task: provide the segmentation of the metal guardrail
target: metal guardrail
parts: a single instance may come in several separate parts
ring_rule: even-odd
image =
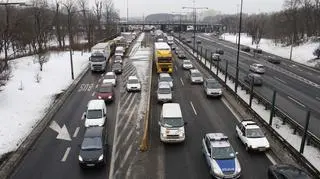
[[[277,132],[256,112],[239,96],[221,79],[203,63],[201,61],[200,65],[206,69],[211,75],[216,77],[220,83],[224,84],[227,90],[231,92],[235,98],[239,101],[258,119],[263,123],[266,128],[276,136],[299,162],[311,172],[314,176],[320,176],[320,172],[300,153],[288,142]],[[286,122],[293,127],[295,132],[303,133],[303,127],[299,124],[288,114],[276,106],[274,115],[279,117],[285,122]],[[307,137],[307,144],[312,144],[319,148],[320,148],[320,139],[313,134],[308,130]],[[272,103],[265,98],[261,95],[253,91],[253,96],[261,103],[267,108],[265,109],[271,108]],[[185,46],[191,49],[193,49],[190,44],[186,43],[179,39],[180,42],[176,41],[191,55],[198,60],[200,60],[187,50]],[[220,68],[219,70],[231,80],[235,81],[234,77],[228,73],[226,74],[225,69]],[[239,86],[247,91],[250,91],[250,87],[246,84],[239,81]],[[212,66],[218,67],[216,64],[212,63]],[[179,38],[175,36],[176,40]],[[205,59],[210,63],[208,59]],[[196,53],[199,54],[199,52]]]

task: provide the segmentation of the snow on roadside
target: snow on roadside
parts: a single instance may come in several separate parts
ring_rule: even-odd
[[[312,42],[308,42],[298,46],[297,46],[293,48],[292,59],[297,62],[303,64],[310,66],[315,66],[317,62],[314,61],[315,56],[313,56],[313,52],[319,45],[319,43]],[[280,44],[276,45],[274,43],[271,39],[261,39],[259,46],[259,48],[269,53],[270,53],[289,59],[290,57],[290,51],[291,47],[289,46],[284,47]],[[240,41],[242,45],[250,46],[252,48],[256,48],[256,45],[252,45],[252,38],[246,34],[242,34],[241,36],[241,40]],[[233,34],[226,33],[222,35],[223,40],[229,41],[235,43],[237,42],[237,36]]]
[[[283,120],[278,117],[274,117],[273,120],[272,128],[281,136],[286,140],[287,140],[292,147],[299,151],[302,138],[301,136],[297,134],[293,134],[293,129],[287,124],[282,125],[282,121]],[[309,145],[305,145],[305,147],[303,155],[316,169],[320,171],[320,150],[317,148]],[[270,114],[270,110],[265,110],[265,108],[262,104],[258,104],[255,99],[253,99],[252,108],[253,110],[257,112],[258,115],[262,117],[262,119],[268,123],[269,123]],[[250,95],[251,94],[247,94],[246,91],[241,89],[241,87],[238,87],[237,94],[249,105]],[[234,82],[228,79],[226,84],[234,91]],[[225,75],[224,75],[220,72],[218,76],[218,77],[224,81],[225,79]],[[200,63],[204,63],[205,62],[203,57],[200,57],[200,59],[198,59]],[[216,74],[216,69],[212,64],[212,68],[211,71]],[[210,68],[210,62],[207,61],[207,67]],[[192,49],[188,48],[189,52],[192,53]],[[198,54],[194,53],[195,57]]]
[[[68,87],[72,82],[71,78],[69,52],[51,52],[50,54],[49,61],[43,65],[43,71],[40,72],[38,63],[35,63],[34,56],[23,57],[9,62],[12,69],[12,76],[0,93],[0,112],[1,116],[0,121],[0,156],[5,153],[16,149],[44,115],[46,111],[50,106],[54,99],[54,95],[59,93]],[[74,70],[75,78],[87,67],[90,54],[78,52],[75,51],[73,56]],[[41,78],[40,83],[36,83],[36,76],[38,73]],[[19,90],[22,86],[23,90]]]
[[[145,110],[147,107],[147,95],[150,93],[149,88],[149,80],[151,80],[151,75],[153,74],[149,74],[149,70],[151,63],[152,65],[152,61],[150,58],[151,52],[152,54],[152,49],[150,48],[145,48],[141,47],[141,43],[143,40],[145,35],[143,32],[138,38],[132,49],[131,53],[130,53],[129,57],[133,65],[136,69],[138,79],[141,81],[142,86],[140,103],[139,104],[137,122],[137,129],[141,128],[140,124],[140,120],[142,120],[144,115],[145,115]]]

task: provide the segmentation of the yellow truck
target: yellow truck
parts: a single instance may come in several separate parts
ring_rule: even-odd
[[[154,49],[154,54],[157,71],[157,73],[163,73],[161,72],[172,73],[173,71],[173,62],[171,49],[169,45],[165,42],[155,42]]]

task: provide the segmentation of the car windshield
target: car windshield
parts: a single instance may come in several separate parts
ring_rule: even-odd
[[[188,65],[192,63],[189,61],[185,61],[182,63]]]
[[[207,85],[208,88],[221,88],[221,85],[217,82],[208,82]]]
[[[107,75],[106,74],[105,79],[114,79],[114,75]]]
[[[93,150],[102,149],[102,142],[101,137],[85,137],[82,143],[81,148],[83,150]]]
[[[90,119],[102,118],[102,110],[100,109],[98,110],[88,110],[87,115],[86,113],[87,117],[85,118]]]
[[[160,81],[164,81],[171,82],[172,80],[172,78],[168,76],[164,76],[166,77],[162,77],[161,76]]]
[[[196,73],[191,73],[191,76],[194,77],[202,77],[201,73],[195,72]]]
[[[230,146],[226,147],[216,147],[212,149],[212,158],[217,159],[230,159],[235,157],[235,153],[232,147]]]
[[[105,61],[105,60],[104,56],[91,56],[91,61],[94,62],[101,62]]]
[[[159,88],[158,91],[158,93],[163,94],[170,94],[171,93],[171,89],[169,88]]]
[[[120,61],[123,59],[119,56],[116,56],[115,59],[117,61],[121,60]]]
[[[172,127],[171,128],[177,127],[181,127],[184,126],[184,122],[182,118],[163,118],[162,125],[165,127],[170,127],[168,128]]]
[[[253,129],[247,129],[246,132],[246,136],[249,138],[260,138],[264,137],[264,134],[260,128],[255,128]]]
[[[136,79],[131,79],[127,81],[129,82],[127,83],[132,84],[136,84],[140,82]]]
[[[102,93],[108,93],[112,92],[112,86],[111,85],[109,86],[104,86],[100,87],[99,92]]]
[[[119,64],[115,64],[115,66],[114,64],[112,68],[115,69],[120,69],[121,67],[121,65]]]

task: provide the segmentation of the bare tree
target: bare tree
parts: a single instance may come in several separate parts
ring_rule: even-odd
[[[37,63],[38,62],[40,67],[40,71],[43,71],[43,65],[47,62],[49,61],[49,55],[48,51],[44,50],[41,51],[37,54],[35,58],[36,58]]]
[[[103,4],[101,0],[95,0],[94,14],[95,14],[97,20],[98,34],[98,38],[101,38],[102,36],[101,22],[102,16],[102,12]]]
[[[56,35],[57,40],[59,45],[59,48],[62,48],[62,37],[61,30],[62,30],[60,14],[60,4],[59,0],[56,0],[55,3],[55,14],[53,24],[55,25]]]

